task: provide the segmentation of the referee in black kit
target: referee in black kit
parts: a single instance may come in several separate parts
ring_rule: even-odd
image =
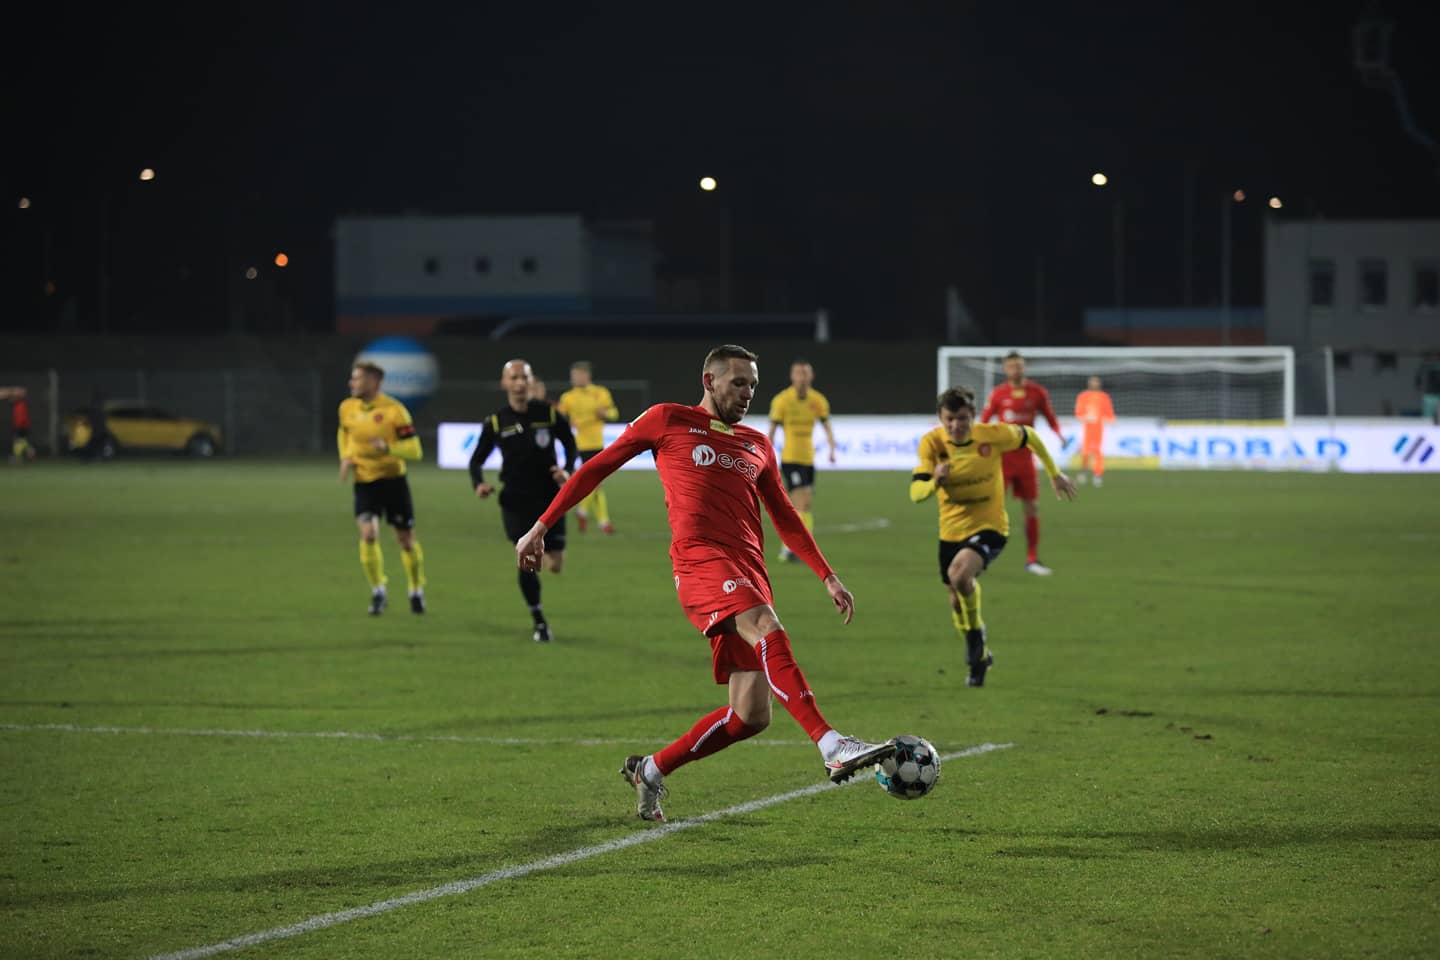
[[[502,456],[500,503],[505,531],[513,544],[526,534],[544,512],[573,469],[577,453],[575,440],[568,420],[546,401],[530,399],[534,378],[530,365],[521,358],[505,363],[500,383],[509,398],[507,404],[486,420],[469,464],[469,473],[476,495],[483,499],[495,492],[495,487],[484,480],[483,464],[498,445]],[[541,607],[541,587],[538,571],[520,570],[519,585],[534,622],[533,640],[538,643],[549,643],[553,638]],[[545,535],[544,567],[552,573],[561,572],[566,536],[564,516]],[[557,463],[553,445],[558,441],[566,451],[564,467]]]

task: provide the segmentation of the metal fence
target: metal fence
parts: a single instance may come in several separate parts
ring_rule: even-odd
[[[202,371],[117,368],[73,370],[0,370],[0,386],[25,386],[32,420],[31,441],[47,453],[66,450],[66,418],[87,413],[97,396],[108,404],[154,408],[176,416],[194,418],[217,426],[223,433],[222,451],[227,454],[252,455],[314,454],[333,451],[337,407],[346,395],[317,369],[290,371],[245,368]],[[421,435],[431,436],[441,420],[479,421],[504,405],[507,399],[496,380],[454,379],[444,381],[435,395],[414,411]],[[624,419],[633,418],[651,403],[651,383],[645,380],[606,381]],[[548,398],[554,402],[569,384],[558,382],[549,385]],[[8,416],[0,429],[8,437]]]

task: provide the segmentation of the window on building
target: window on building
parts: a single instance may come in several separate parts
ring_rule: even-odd
[[[1315,259],[1309,262],[1309,305],[1313,308],[1329,308],[1334,305],[1335,291],[1335,266],[1332,260]]]
[[[432,256],[425,259],[423,263],[424,272],[428,275],[434,275],[438,273],[440,269],[440,262],[438,258]]]
[[[1417,261],[1414,266],[1413,287],[1413,308],[1418,311],[1433,312],[1440,311],[1440,261]]]
[[[1394,352],[1384,351],[1376,352],[1375,359],[1375,367],[1377,372],[1397,369],[1398,361],[1398,355]]]
[[[1348,352],[1335,352],[1333,356],[1334,365],[1336,369],[1350,369],[1352,365],[1352,355]]]
[[[528,274],[532,274],[536,272],[538,268],[538,263],[536,258],[532,256],[527,256],[521,260],[521,267],[522,271]]]
[[[474,258],[474,271],[478,274],[489,274],[491,265],[489,258],[484,256]]]
[[[1388,273],[1386,261],[1376,259],[1366,259],[1359,262],[1359,306],[1365,310],[1373,310],[1384,309],[1388,303]]]

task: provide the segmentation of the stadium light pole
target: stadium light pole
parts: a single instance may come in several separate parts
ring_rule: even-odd
[[[110,306],[112,283],[111,258],[111,223],[112,189],[107,186],[102,191],[99,215],[99,267],[97,309],[100,333],[109,333]],[[149,183],[156,180],[156,171],[150,167],[144,167],[139,172],[137,178],[141,183]]]
[[[717,179],[708,175],[700,178],[698,186],[702,192],[716,198],[712,201],[716,206],[718,221],[718,261],[717,274],[722,310],[727,311],[732,310],[732,252],[730,215],[728,206],[719,192]]]
[[[1125,305],[1125,214],[1122,196],[1118,193],[1113,197],[1111,206],[1112,250],[1112,268],[1114,288],[1113,297],[1115,308],[1123,310]],[[1110,185],[1110,176],[1098,170],[1090,178],[1092,184],[1098,188],[1104,188]]]

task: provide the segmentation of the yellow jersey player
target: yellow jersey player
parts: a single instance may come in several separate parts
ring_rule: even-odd
[[[981,613],[981,590],[978,578],[1006,545],[1010,522],[1005,508],[1002,454],[1023,449],[1031,450],[1041,461],[1058,499],[1073,500],[1076,486],[1058,467],[1032,427],[999,423],[977,423],[974,393],[954,387],[939,395],[936,406],[941,425],[922,436],[919,446],[919,463],[911,477],[910,494],[911,502],[920,503],[935,495],[939,506],[939,573],[949,592],[954,626],[965,642],[968,668],[967,686],[981,686],[994,659],[986,643],[986,632]]]
[[[570,374],[571,389],[563,393],[557,403],[557,409],[569,420],[576,439],[580,463],[587,462],[604,448],[603,423],[619,420],[619,413],[611,394],[606,387],[593,383],[593,367],[588,361],[578,361],[571,365]],[[603,533],[614,534],[605,492],[598,487],[580,503],[576,511],[579,532],[586,532],[590,513],[594,513]]]
[[[382,614],[387,603],[383,558],[378,538],[379,521],[387,519],[395,532],[407,578],[412,613],[425,613],[423,555],[414,531],[415,519],[406,472],[406,460],[420,460],[423,451],[408,410],[398,401],[380,391],[385,371],[374,363],[362,362],[353,366],[348,384],[351,396],[339,405],[337,443],[340,460],[340,483],[344,483],[354,469],[354,513],[360,535],[360,560],[372,593],[369,612],[373,617]]]
[[[781,475],[789,496],[807,529],[813,531],[813,491],[815,472],[814,428],[817,422],[824,428],[828,446],[828,462],[834,464],[836,460],[834,434],[829,422],[830,406],[826,396],[813,388],[814,370],[810,363],[801,359],[792,363],[790,374],[791,386],[775,396],[771,401],[769,438],[773,447],[777,429],[784,428],[783,449],[779,452]],[[786,547],[782,546],[779,559],[793,562],[799,559]]]

